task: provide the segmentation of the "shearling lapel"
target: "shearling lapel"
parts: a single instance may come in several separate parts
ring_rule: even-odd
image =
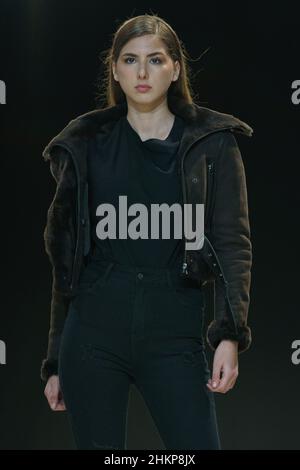
[[[227,114],[195,104],[189,104],[182,102],[177,98],[171,97],[169,100],[169,107],[172,112],[183,118],[186,124],[183,136],[183,147],[194,140],[212,132],[226,128],[231,128],[236,132],[251,136],[254,130],[247,124],[231,114]],[[96,109],[80,115],[70,121],[45,147],[43,153],[43,157],[46,161],[50,156],[51,148],[55,145],[63,143],[67,145],[73,152],[77,154],[83,145],[83,141],[94,135],[98,132],[108,132],[116,120],[127,113],[127,104],[124,102],[113,106],[101,109]]]
[[[62,145],[74,154],[78,164],[79,171],[82,165],[82,156],[86,153],[88,139],[93,137],[97,132],[109,132],[117,120],[122,116],[127,114],[127,103],[123,102],[114,106],[101,109],[95,109],[79,116],[69,122],[67,126],[60,131],[47,145],[44,149],[42,155],[45,160],[51,159],[51,150],[54,145]],[[236,132],[251,136],[254,130],[243,121],[232,115],[219,112],[215,110],[194,104],[189,104],[171,95],[168,99],[169,109],[175,114],[179,115],[185,122],[185,126],[179,151],[184,152],[187,147],[194,141],[212,132],[224,129],[230,129]]]

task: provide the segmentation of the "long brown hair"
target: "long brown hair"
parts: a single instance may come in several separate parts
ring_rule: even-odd
[[[107,107],[113,106],[126,101],[125,95],[118,81],[115,80],[112,71],[112,62],[117,61],[121,50],[128,41],[134,38],[149,34],[155,34],[162,40],[166,48],[166,51],[173,61],[178,60],[180,65],[180,73],[178,79],[170,84],[168,91],[168,97],[176,98],[187,103],[193,103],[196,98],[191,86],[191,70],[187,62],[189,58],[187,53],[183,44],[179,39],[176,33],[168,23],[155,14],[144,14],[129,19],[123,22],[114,34],[111,47],[106,51],[104,51],[105,56],[103,61],[105,66],[104,79],[100,78],[97,87],[96,102],[100,103],[104,101]]]

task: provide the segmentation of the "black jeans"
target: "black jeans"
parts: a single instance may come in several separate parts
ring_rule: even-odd
[[[206,386],[210,373],[206,357],[203,330],[204,293],[194,281],[182,280],[176,270],[134,267],[101,261],[89,263],[80,279],[78,294],[71,301],[62,337],[59,360],[59,378],[77,449],[126,449],[126,425],[130,384],[134,383],[143,396],[163,441],[166,449],[220,449],[214,394]]]

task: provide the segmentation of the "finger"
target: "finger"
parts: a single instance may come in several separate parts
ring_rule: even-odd
[[[229,389],[232,389],[235,385],[236,381],[236,377],[234,377],[230,383],[229,385]]]
[[[63,398],[61,398],[58,403],[60,405],[66,406],[65,405],[65,403]]]
[[[56,400],[50,400],[50,406],[54,411],[57,405],[58,404]]]
[[[65,403],[58,403],[60,402],[56,403],[57,404],[51,407],[53,411],[62,411],[66,410],[66,408],[64,404]]]
[[[221,393],[225,393],[229,384],[230,384],[232,378],[231,375],[228,370],[224,369],[226,370],[223,369],[223,373],[222,377],[219,381],[219,383],[217,387],[212,387],[212,390]]]
[[[223,385],[223,387],[221,383],[219,388],[222,393],[226,393],[231,389],[234,387],[236,380],[237,377],[234,374],[230,373],[229,374],[228,378]]]
[[[60,403],[56,406],[55,411],[65,411],[66,409],[65,405],[64,404],[60,404]]]
[[[210,390],[215,391],[217,387],[215,386],[213,386],[213,380],[216,384],[217,381],[215,380],[217,379],[209,378],[206,384]],[[219,377],[219,383],[221,379]]]
[[[227,393],[225,392],[232,388],[233,388],[237,379],[237,375],[232,373],[231,374],[231,378],[228,382],[227,386],[225,385],[226,388],[223,389],[223,393]],[[218,388],[213,388],[212,385],[212,380],[210,377],[207,383],[208,388],[212,391],[216,391],[221,392],[222,390],[222,383],[221,380]],[[222,379],[222,381],[224,377],[223,375]]]
[[[216,389],[219,385],[221,378],[221,372],[222,364],[220,363],[215,363],[213,366],[213,372],[212,377],[210,382],[213,389]]]
[[[213,392],[219,392],[221,391],[221,387],[222,383],[223,382],[219,381],[219,385],[217,387],[213,387],[212,382],[212,381],[206,384],[209,389]]]

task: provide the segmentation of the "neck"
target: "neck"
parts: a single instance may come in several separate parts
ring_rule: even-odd
[[[146,106],[137,106],[127,101],[128,111],[126,117],[130,124],[143,140],[151,138],[164,139],[168,136],[173,125],[174,124],[175,116],[169,109],[167,105],[167,100],[157,105],[154,104]]]

